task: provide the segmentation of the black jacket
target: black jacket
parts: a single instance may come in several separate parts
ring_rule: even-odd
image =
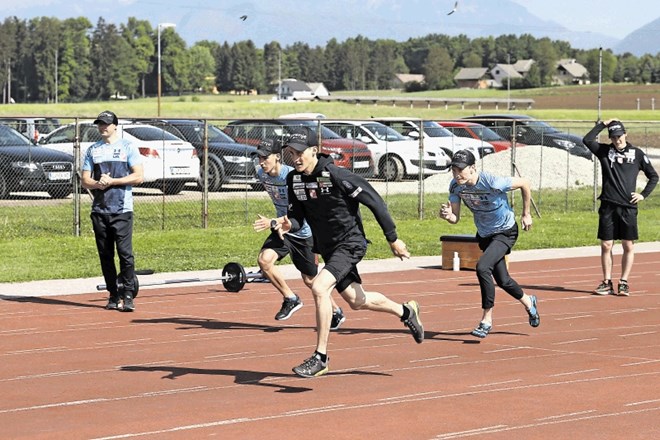
[[[607,144],[599,143],[596,139],[598,134],[607,127],[600,121],[583,139],[584,143],[600,162],[602,174],[602,191],[598,199],[626,207],[636,207],[637,205],[630,203],[632,192],[636,192],[636,183],[639,172],[643,171],[648,180],[646,186],[640,193],[646,199],[658,183],[658,174],[653,167],[645,153],[640,149],[628,143],[622,152],[617,151],[613,144]]]
[[[387,240],[392,243],[397,240],[396,227],[382,198],[365,179],[343,168],[336,166],[328,155],[319,153],[317,165],[310,175],[295,171],[290,172],[287,178],[289,201],[288,216],[292,224],[292,231],[298,230],[304,218],[311,227],[316,251],[323,255],[331,252],[339,243],[347,241],[366,241],[359,211],[359,203],[363,204],[371,210],[382,229]]]

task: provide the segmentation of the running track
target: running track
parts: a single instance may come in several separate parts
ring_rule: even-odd
[[[98,293],[50,297],[1,297],[0,438],[5,439],[338,439],[404,439],[427,440],[466,439],[660,439],[660,304],[659,252],[637,254],[631,283],[632,297],[599,297],[589,294],[601,277],[598,257],[511,263],[511,272],[529,293],[538,295],[541,327],[532,329],[522,306],[498,289],[493,332],[482,342],[468,335],[481,316],[479,295],[474,271],[450,272],[433,267],[421,270],[363,275],[365,286],[401,302],[414,298],[420,302],[427,340],[418,346],[400,322],[390,315],[346,310],[347,320],[341,329],[331,335],[329,375],[314,379],[295,378],[290,369],[312,353],[315,341],[313,300],[300,281],[293,282],[307,304],[287,322],[273,321],[281,300],[270,284],[248,284],[241,293],[229,293],[216,286],[180,285],[176,288],[142,289],[135,314],[104,311],[105,298]]]

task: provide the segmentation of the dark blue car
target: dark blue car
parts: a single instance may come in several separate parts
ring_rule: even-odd
[[[11,193],[20,192],[47,192],[52,198],[65,198],[72,193],[73,161],[73,156],[62,152],[35,145],[23,135],[11,127],[0,125],[0,199],[9,198]]]

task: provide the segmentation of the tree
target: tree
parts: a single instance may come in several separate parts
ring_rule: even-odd
[[[430,48],[427,59],[423,67],[426,82],[428,89],[434,90],[438,90],[450,88],[454,86],[453,75],[454,63],[450,56],[448,51],[443,47],[436,45]]]
[[[190,48],[189,54],[191,61],[190,80],[190,84],[193,90],[208,90],[210,81],[208,80],[213,77],[215,68],[215,62],[210,49],[204,45],[197,45],[197,44]]]
[[[133,49],[135,56],[132,63],[139,77],[139,92],[142,97],[146,97],[146,77],[153,69],[156,48],[153,41],[154,31],[149,22],[144,20],[139,20],[133,17],[129,17],[127,25],[122,30],[123,35]]]

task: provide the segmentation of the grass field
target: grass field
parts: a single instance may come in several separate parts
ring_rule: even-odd
[[[35,225],[30,222],[31,211],[1,215],[2,229],[0,236],[0,282],[6,282],[98,276],[100,272],[93,238],[89,232],[80,237],[65,236],[50,229],[56,222],[70,222],[70,207],[61,207],[48,213],[49,223]],[[243,217],[239,220],[223,219],[222,224],[213,224],[207,230],[196,228],[168,231],[148,229],[148,222],[136,222],[135,247],[138,268],[152,268],[160,272],[220,268],[229,261],[237,261],[249,267],[256,263],[256,254],[266,235],[254,233]],[[284,113],[319,112],[331,117],[366,118],[373,116],[409,116],[423,118],[452,119],[479,112],[474,107],[408,108],[379,105],[359,105],[331,102],[269,103],[270,96],[219,96],[200,96],[164,97],[162,101],[162,117],[228,119],[255,117],[275,117]],[[569,210],[559,209],[535,220],[534,232],[522,234],[516,248],[525,249],[594,245],[597,220],[596,213],[585,209]],[[597,118],[597,85],[511,91],[511,97],[535,99],[534,109],[517,111],[545,120],[593,121]],[[459,225],[453,227],[435,218],[416,219],[417,197],[408,195],[388,200],[391,206],[398,206],[395,216],[400,234],[414,255],[440,255],[439,236],[445,233],[471,233],[475,229],[468,215]],[[50,116],[64,118],[92,118],[104,109],[111,109],[121,117],[156,117],[156,98],[146,98],[126,101],[71,104],[20,104],[0,106],[0,116]],[[645,125],[660,132],[660,111],[648,109],[651,96],[660,96],[660,86],[603,85],[602,119],[617,117],[625,121],[644,121]],[[660,208],[655,197],[644,203],[640,216],[640,235],[644,241],[660,241],[660,229],[657,224]],[[375,222],[367,212],[365,219],[367,232],[372,241],[367,259],[391,257],[390,252]],[[508,92],[492,90],[447,90],[443,91],[412,94],[405,96],[454,97],[503,97]],[[346,93],[388,97],[402,95],[397,91],[367,91]],[[629,102],[643,95],[646,107],[639,111],[630,107]],[[432,197],[425,202],[437,207],[439,201]],[[495,111],[484,107],[482,113]],[[89,222],[85,212],[82,221]],[[264,212],[270,212],[265,205]]]

